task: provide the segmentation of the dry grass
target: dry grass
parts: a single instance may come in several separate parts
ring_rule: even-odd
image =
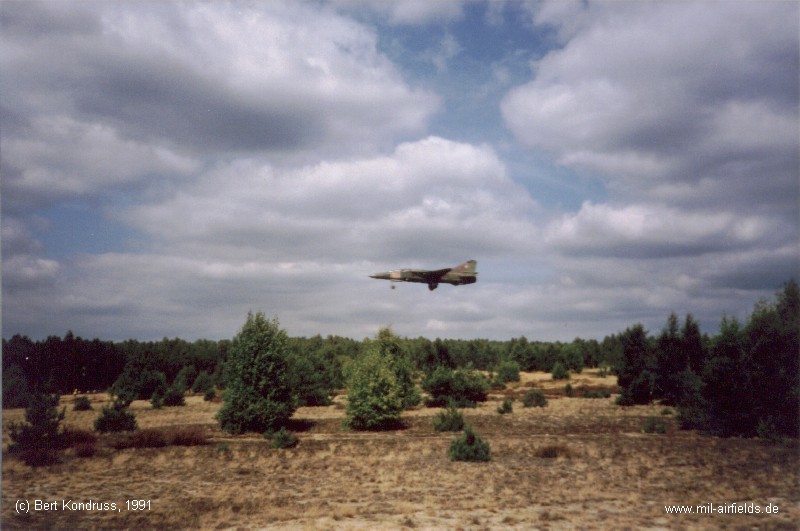
[[[342,428],[342,406],[298,409],[292,429],[300,438],[298,447],[282,450],[270,448],[269,441],[256,434],[232,436],[220,431],[213,417],[220,404],[203,402],[201,397],[187,397],[187,407],[152,410],[147,402],[133,402],[140,428],[168,433],[183,429],[208,438],[209,445],[112,449],[106,436],[99,436],[93,456],[78,459],[68,450],[61,464],[34,470],[3,454],[3,528],[110,528],[133,527],[208,528],[222,527],[327,529],[332,528],[518,528],[723,527],[796,528],[800,524],[798,444],[773,445],[756,440],[711,438],[677,430],[673,416],[664,418],[669,430],[663,435],[643,435],[641,425],[647,417],[660,415],[661,406],[619,408],[609,399],[564,398],[562,382],[552,382],[546,374],[523,374],[523,380],[507,390],[522,395],[532,385],[543,389],[550,401],[546,408],[517,408],[507,416],[496,415],[502,394],[474,409],[464,410],[465,419],[491,445],[492,461],[485,463],[449,462],[446,451],[455,434],[434,432],[431,420],[441,409],[420,408],[403,414],[404,430],[375,433],[351,432]],[[664,505],[697,505],[752,502],[762,507],[770,503],[780,508],[778,515],[725,514],[678,516],[665,514]],[[13,508],[17,499],[115,502],[123,511],[42,511],[18,516]],[[95,411],[75,412],[67,408],[66,424],[75,429],[90,429],[106,396],[96,395]],[[615,379],[600,379],[585,371],[571,380],[573,387],[614,387]],[[151,499],[151,511],[125,511],[124,500]],[[23,418],[23,410],[5,410],[3,424]]]

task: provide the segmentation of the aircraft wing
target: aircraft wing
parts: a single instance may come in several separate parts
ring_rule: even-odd
[[[414,273],[418,275],[422,278],[429,282],[432,281],[437,282],[445,275],[453,269],[451,268],[444,268],[446,269],[434,270],[414,270]]]

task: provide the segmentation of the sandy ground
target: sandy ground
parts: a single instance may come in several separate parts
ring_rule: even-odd
[[[283,529],[378,528],[521,528],[782,528],[800,528],[800,465],[797,442],[772,444],[750,439],[720,439],[678,430],[673,415],[662,415],[662,406],[619,407],[610,399],[564,398],[564,382],[553,382],[544,374],[524,374],[523,380],[474,410],[465,410],[465,418],[491,446],[492,460],[487,463],[450,463],[446,452],[455,434],[433,432],[430,419],[440,410],[421,408],[403,413],[405,429],[378,433],[353,432],[342,428],[344,396],[328,407],[299,409],[295,415],[300,445],[290,450],[275,450],[258,434],[231,436],[220,431],[213,417],[220,404],[203,402],[201,397],[189,397],[187,407],[153,410],[143,401],[132,404],[140,427],[201,426],[210,438],[206,446],[114,450],[101,444],[94,458],[77,458],[68,451],[61,464],[34,469],[3,453],[3,529],[160,527],[183,528],[279,528]],[[501,416],[495,412],[503,396],[520,397],[531,386],[542,388],[550,400],[547,408],[524,408],[517,399],[512,414]],[[93,394],[94,411],[74,412],[67,408],[66,425],[89,429],[107,396]],[[573,389],[614,387],[615,377],[601,379],[586,373],[572,377]],[[649,415],[667,421],[667,435],[642,434],[641,426]],[[64,501],[116,504],[115,510],[63,508]],[[4,410],[3,443],[7,447],[7,422],[23,418],[24,410]],[[692,505],[694,515],[667,514],[665,505]],[[127,510],[126,500],[150,500],[150,508],[142,511]],[[540,458],[540,449],[556,445],[560,457]],[[34,510],[35,500],[56,502],[55,509]],[[16,514],[19,500],[30,502],[28,514]],[[697,507],[711,505],[714,514],[696,514]]]

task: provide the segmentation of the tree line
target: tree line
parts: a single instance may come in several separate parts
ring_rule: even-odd
[[[618,372],[618,381],[621,391],[619,405],[646,404],[658,399],[663,404],[677,407],[682,427],[696,429],[720,436],[755,436],[774,438],[800,436],[800,289],[794,280],[790,280],[772,301],[758,301],[746,322],[741,323],[735,318],[722,316],[718,334],[712,338],[701,338],[697,324],[689,314],[680,329],[676,314],[670,315],[665,326],[657,337],[649,337],[641,323],[630,327],[618,336],[622,347],[622,362]]]
[[[29,393],[36,392],[63,394],[107,391],[121,378],[136,378],[141,388],[137,398],[148,398],[159,381],[173,382],[181,372],[189,387],[200,373],[206,373],[216,387],[225,388],[224,369],[232,341],[203,339],[192,342],[177,338],[145,342],[132,339],[120,342],[81,338],[68,331],[64,337],[52,336],[38,342],[20,334],[3,340],[3,407],[25,407]],[[577,338],[570,343],[530,341],[524,336],[506,341],[479,339],[474,340],[413,338],[397,338],[398,345],[407,353],[412,370],[425,372],[429,367],[444,366],[450,368],[469,367],[479,370],[494,370],[504,361],[513,360],[524,371],[542,370],[549,372],[558,361],[575,372],[585,367],[604,366],[614,372],[621,359],[621,347],[617,335],[610,335],[601,342]],[[293,385],[305,389],[303,401],[309,405],[324,403],[328,390],[344,388],[343,365],[360,355],[371,339],[355,340],[344,336],[287,337],[287,348],[291,359]]]
[[[282,389],[293,406],[327,404],[337,389],[347,388],[355,396],[364,390],[348,388],[365,385],[372,397],[376,380],[393,393],[381,410],[404,408],[421,401],[414,392],[414,376],[422,374],[421,387],[431,395],[431,405],[442,405],[454,398],[468,404],[485,395],[487,388],[517,378],[519,370],[539,370],[562,374],[582,371],[584,367],[600,367],[618,376],[620,406],[649,403],[654,400],[678,408],[682,426],[725,436],[798,436],[800,402],[800,290],[793,279],[778,292],[774,301],[759,301],[745,323],[723,315],[718,336],[703,335],[691,313],[681,321],[673,312],[658,336],[651,336],[640,323],[600,341],[576,339],[570,343],[529,341],[525,336],[505,341],[402,338],[383,330],[373,339],[356,340],[335,336],[290,339],[274,322],[265,321],[263,314],[249,315],[246,326],[233,341],[164,339],[156,342],[85,340],[68,332],[64,338],[51,337],[37,343],[18,335],[3,341],[3,407],[23,407],[32,394],[109,390],[123,405],[134,399],[150,399],[156,407],[172,395],[181,400],[185,389],[207,389],[241,385],[242,378],[259,377],[255,385],[268,394]],[[247,357],[261,348],[258,334],[279,337],[280,350],[256,376]],[[262,379],[279,364],[280,384]],[[475,369],[490,371],[490,378],[476,377]],[[253,345],[244,343],[250,326]]]

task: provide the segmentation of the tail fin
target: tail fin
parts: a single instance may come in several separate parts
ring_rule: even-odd
[[[474,275],[478,274],[476,273],[477,260],[470,260],[455,267],[451,270],[452,272],[463,273]]]

